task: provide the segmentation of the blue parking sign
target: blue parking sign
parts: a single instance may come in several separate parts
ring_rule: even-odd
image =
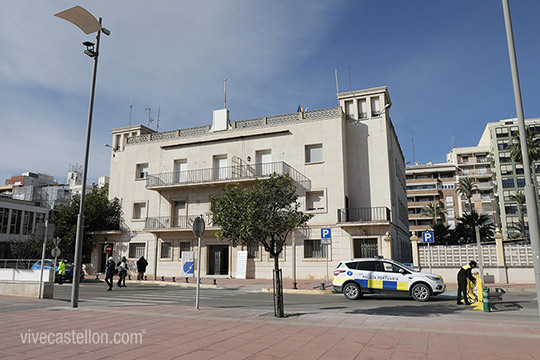
[[[326,239],[331,238],[331,228],[321,228],[321,239]]]
[[[435,239],[434,232],[428,231],[426,231],[422,233],[422,242],[425,243],[434,243]]]

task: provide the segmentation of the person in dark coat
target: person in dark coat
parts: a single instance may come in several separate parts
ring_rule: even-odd
[[[476,280],[472,274],[472,269],[476,268],[478,264],[474,261],[471,261],[470,263],[462,267],[459,271],[457,275],[458,286],[457,299],[457,304],[462,305],[461,299],[463,298],[466,305],[470,305],[467,295],[467,279],[476,284]]]
[[[137,266],[137,270],[138,272],[137,276],[137,280],[144,280],[144,274],[146,270],[148,263],[147,261],[142,255],[139,260],[136,262]]]
[[[107,263],[105,273],[105,281],[109,287],[107,291],[111,291],[113,287],[113,278],[115,270],[115,264],[113,258],[114,257],[109,257]]]

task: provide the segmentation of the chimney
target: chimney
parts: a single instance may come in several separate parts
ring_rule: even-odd
[[[229,126],[230,126],[229,121],[229,110],[227,109],[222,109],[218,110],[213,111],[213,122],[211,130],[212,132],[228,130]]]

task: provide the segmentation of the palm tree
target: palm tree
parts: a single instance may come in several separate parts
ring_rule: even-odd
[[[468,199],[469,209],[469,214],[473,211],[472,207],[472,203],[471,199],[475,190],[477,189],[477,185],[475,184],[471,178],[460,178],[457,185],[456,189],[458,193],[462,196],[466,197]]]
[[[431,203],[423,207],[422,212],[421,211],[422,216],[428,216],[432,218],[433,220],[433,225],[437,224],[438,222],[437,218],[441,217],[442,218],[446,212],[438,203],[435,204]]]
[[[534,131],[527,130],[526,135],[526,140],[528,149],[528,153],[530,162],[540,160],[540,138],[538,133]],[[523,163],[519,133],[517,133],[512,137],[512,141],[508,148],[510,150],[510,154],[513,160],[521,164]]]
[[[524,206],[526,201],[524,193],[521,190],[509,196],[511,200],[516,202],[518,206],[520,220],[519,221],[519,225],[516,229],[520,233],[522,238],[526,238],[527,237],[526,232],[525,219],[524,221],[525,213],[525,206]]]
[[[488,241],[493,240],[494,230],[495,227],[490,216],[483,214],[479,214],[474,210],[460,218],[458,218],[459,222],[455,230],[456,235],[459,243],[471,243],[475,242],[475,236],[470,235],[475,233],[475,228],[477,225],[480,229],[480,235],[481,241]]]

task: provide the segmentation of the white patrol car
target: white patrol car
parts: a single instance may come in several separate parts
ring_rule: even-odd
[[[341,262],[334,271],[333,287],[335,292],[343,292],[346,297],[351,300],[355,300],[362,296],[363,293],[408,293],[417,301],[426,301],[431,297],[442,293],[447,289],[441,276],[428,273],[417,272],[398,262],[380,257],[375,258],[365,258],[353,259]]]

